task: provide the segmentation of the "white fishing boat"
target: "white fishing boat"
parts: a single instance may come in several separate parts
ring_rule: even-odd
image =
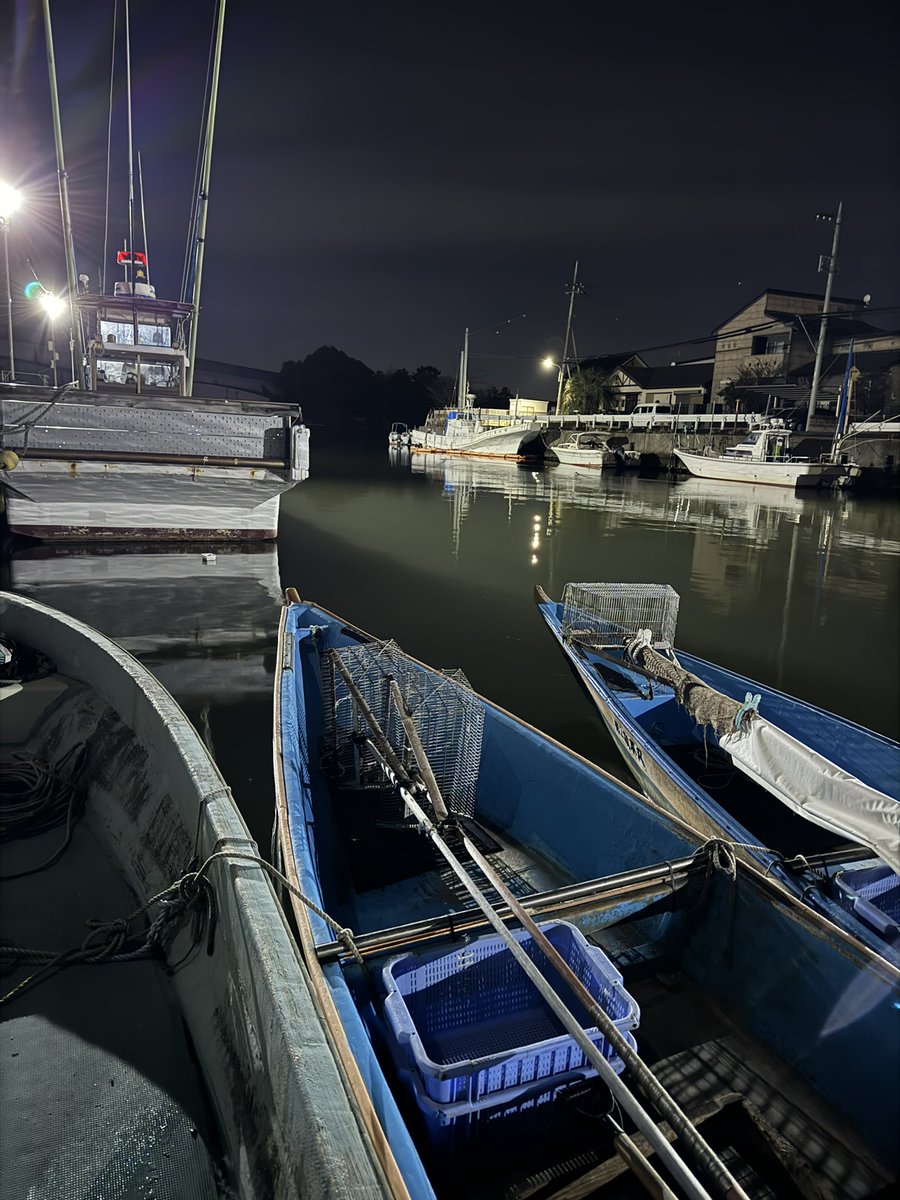
[[[296,1196],[376,1198],[383,1195],[376,1160],[358,1128],[355,1104],[311,997],[310,984],[264,864],[223,778],[179,706],[153,676],[125,650],[71,616],[5,591],[0,594],[0,704],[0,876],[0,1016],[5,1054],[0,1079],[3,1125],[0,1194],[5,1197],[193,1197],[199,1200],[288,1200]]]
[[[394,422],[391,427],[388,438],[388,444],[389,448],[406,448],[410,446],[412,441],[412,435],[408,426],[402,422]]]
[[[76,267],[57,102],[53,105],[66,255],[72,380],[60,387],[34,387],[15,382],[0,384],[3,459],[0,473],[11,532],[43,539],[95,539],[184,540],[212,535],[219,539],[273,539],[277,534],[280,495],[309,476],[309,434],[297,404],[194,397],[193,383],[215,100],[209,106],[200,187],[190,255],[191,297],[175,301],[157,298],[146,251],[135,250],[134,184],[130,165],[127,238],[115,257],[125,276],[114,283],[112,294],[98,294]],[[56,97],[49,12],[46,17],[51,86]],[[223,4],[218,12],[216,63],[222,34]]]
[[[594,430],[570,431],[550,447],[560,463],[595,469],[599,469],[619,466],[626,469],[634,469],[640,466],[640,454],[636,451],[627,449],[620,445],[614,445],[600,433]]]
[[[468,389],[468,348],[469,332],[467,328],[461,353],[456,407],[432,410],[423,426],[413,430],[411,436],[412,453],[434,453],[510,459],[519,461],[542,458],[545,448],[542,438],[542,428],[539,422],[492,416],[473,406],[474,397]]]
[[[852,476],[853,466],[833,460],[830,455],[817,460],[791,454],[791,432],[783,423],[776,420],[750,432],[741,442],[719,454],[697,452],[675,447],[673,453],[691,474],[701,478],[790,487],[825,487],[840,486]]]

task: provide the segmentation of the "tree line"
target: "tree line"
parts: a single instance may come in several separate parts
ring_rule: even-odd
[[[411,426],[421,424],[431,409],[454,406],[456,397],[456,381],[431,365],[421,365],[412,371],[402,368],[375,370],[332,346],[322,346],[302,360],[284,362],[279,373],[281,398],[302,406],[305,421],[315,425],[340,425],[349,423],[364,428],[390,427],[394,422],[403,422]],[[513,393],[507,388],[486,387],[474,389],[475,403],[485,407],[507,407]]]

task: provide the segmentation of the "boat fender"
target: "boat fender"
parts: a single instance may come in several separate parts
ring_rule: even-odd
[[[15,469],[20,460],[18,455],[12,449],[5,449],[0,454],[0,468],[6,471],[11,471]]]
[[[744,701],[735,716],[734,721],[734,727],[735,731],[740,731],[742,721],[745,715],[752,714],[759,715],[759,705],[761,701],[761,694],[753,694],[748,691],[745,695]]]

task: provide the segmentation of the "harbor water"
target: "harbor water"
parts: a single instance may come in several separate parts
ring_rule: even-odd
[[[581,469],[389,451],[382,440],[351,442],[314,431],[311,479],[284,495],[278,542],[244,549],[212,543],[178,547],[16,546],[5,563],[6,585],[84,620],[122,643],[160,677],[207,740],[260,846],[268,848],[272,821],[271,695],[280,594],[286,586],[380,638],[393,638],[404,650],[435,667],[461,668],[475,689],[622,778],[630,778],[593,708],[537,613],[532,590],[539,583],[555,599],[568,581],[669,582],[680,595],[678,646],[897,738],[900,727],[900,622],[900,508],[891,500],[828,493],[799,496],[787,489]]]

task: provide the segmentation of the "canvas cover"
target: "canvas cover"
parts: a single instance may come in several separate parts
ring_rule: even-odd
[[[757,717],[744,730],[719,736],[719,743],[732,757],[737,766],[795,812],[815,823],[868,848],[895,871],[900,872],[900,804],[890,796],[871,787],[763,718]]]

